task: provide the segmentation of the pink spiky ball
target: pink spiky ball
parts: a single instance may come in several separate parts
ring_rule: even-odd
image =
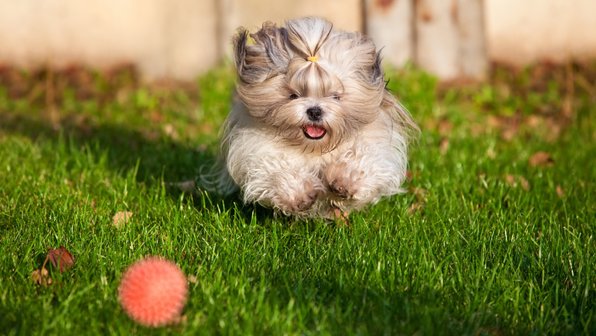
[[[132,319],[145,326],[156,327],[172,324],[178,321],[187,299],[188,287],[185,275],[176,264],[161,257],[148,257],[137,262],[130,266],[123,275],[119,288],[119,300],[123,308]]]

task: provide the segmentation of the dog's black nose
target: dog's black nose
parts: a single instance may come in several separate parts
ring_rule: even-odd
[[[317,106],[313,107],[311,107],[306,110],[306,113],[310,121],[319,121],[321,120],[322,112],[321,108]]]

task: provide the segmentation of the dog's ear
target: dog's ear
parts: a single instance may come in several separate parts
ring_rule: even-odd
[[[267,75],[269,71],[265,57],[266,53],[262,45],[255,44],[254,40],[250,36],[248,30],[241,28],[234,39],[234,55],[237,72],[240,80],[247,83],[262,82]]]
[[[256,41],[264,46],[272,66],[276,71],[283,71],[287,68],[290,58],[290,54],[287,48],[288,42],[288,34],[286,28],[277,28],[275,24],[270,22],[263,23],[262,29],[253,35]]]
[[[381,51],[383,50],[378,50],[380,51],[376,52],[375,60],[372,67],[372,76],[371,78],[373,83],[375,83],[383,80],[384,76],[381,66],[382,60]]]
[[[288,65],[290,57],[287,47],[287,31],[283,28],[277,28],[274,23],[266,22],[258,32],[254,34],[250,34],[246,29],[241,29],[234,40],[235,60],[237,70],[239,77],[243,82],[252,84],[262,82],[267,79],[280,73],[284,72]]]

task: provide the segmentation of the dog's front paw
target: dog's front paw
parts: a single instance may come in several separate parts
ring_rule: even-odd
[[[351,199],[358,191],[365,172],[350,170],[346,163],[338,163],[328,166],[325,172],[325,179],[330,191],[338,197],[345,199]]]
[[[310,181],[306,181],[302,189],[296,190],[284,190],[282,195],[278,195],[273,201],[275,207],[279,208],[283,212],[287,214],[297,214],[305,212],[311,208],[318,198],[323,193],[323,189],[321,185]]]

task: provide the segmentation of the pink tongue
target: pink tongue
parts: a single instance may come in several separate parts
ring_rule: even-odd
[[[319,138],[323,136],[326,132],[327,131],[323,128],[315,125],[309,125],[305,127],[305,131],[309,137],[314,138]]]

